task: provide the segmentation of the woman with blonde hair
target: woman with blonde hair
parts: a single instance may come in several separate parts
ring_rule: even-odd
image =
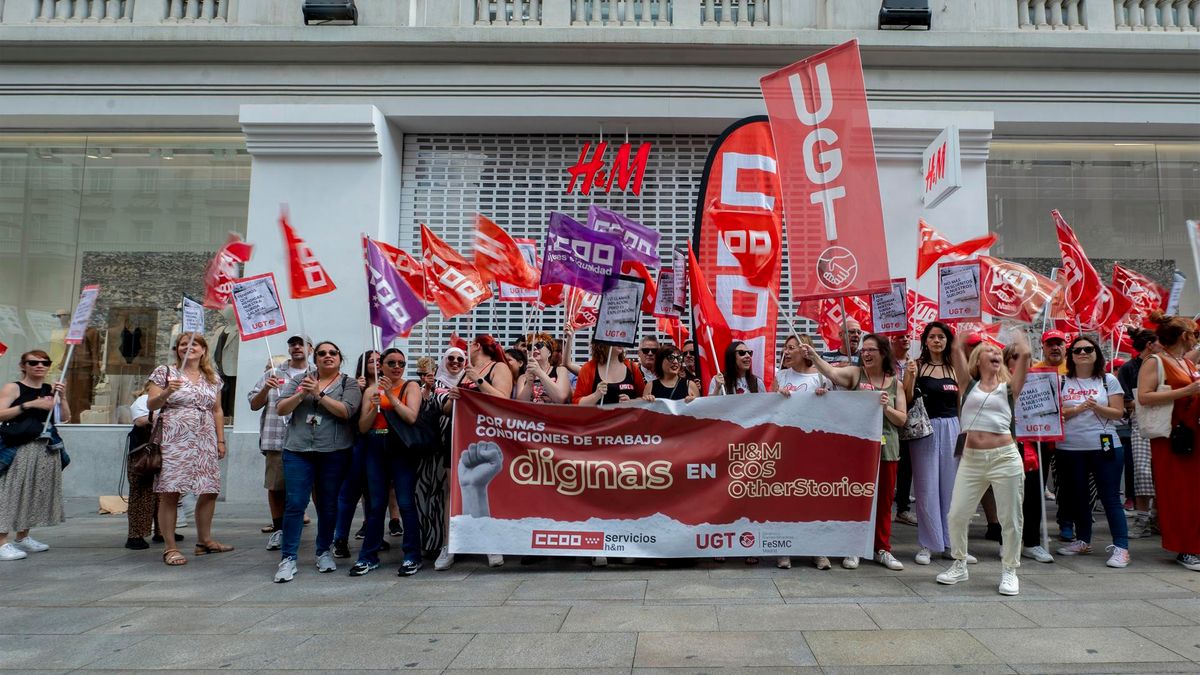
[[[198,333],[180,333],[173,346],[174,366],[159,365],[149,377],[147,406],[150,411],[160,411],[158,423],[162,425],[162,469],[154,483],[154,492],[158,494],[158,522],[166,547],[162,555],[164,563],[170,566],[185,565],[187,560],[176,547],[175,526],[180,493],[198,494],[195,515],[198,539],[193,553],[197,556],[232,551],[233,547],[213,540],[211,534],[212,521],[220,486],[219,458],[225,458],[224,418],[220,397],[222,382],[213,369],[206,340]]]

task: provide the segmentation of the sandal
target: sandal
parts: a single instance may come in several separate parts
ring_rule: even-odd
[[[163,562],[168,566],[179,566],[186,565],[188,561],[178,549],[168,549],[162,553]]]
[[[226,545],[216,541],[211,541],[207,543],[197,543],[195,547],[194,555],[199,556],[210,554],[229,552],[234,550],[234,546]]]

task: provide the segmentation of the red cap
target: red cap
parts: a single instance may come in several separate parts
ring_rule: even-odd
[[[1044,332],[1041,339],[1043,343],[1056,339],[1066,342],[1067,338],[1066,334],[1061,331],[1052,329]]]

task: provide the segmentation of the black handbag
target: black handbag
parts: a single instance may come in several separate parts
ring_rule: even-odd
[[[131,478],[143,484],[150,482],[161,472],[162,466],[161,444],[163,434],[161,414],[153,420],[153,426],[148,440],[129,449],[127,457],[128,469]]]
[[[1183,423],[1178,423],[1172,427],[1169,437],[1170,446],[1173,453],[1183,456],[1190,456],[1194,451],[1194,444],[1195,440],[1194,431],[1188,426]]]
[[[423,397],[416,421],[411,424],[404,422],[394,410],[389,408],[383,410],[390,432],[394,434],[400,443],[411,457],[422,458],[438,454],[441,449],[441,440],[439,428],[439,420],[441,413],[433,397]]]
[[[17,418],[0,424],[0,440],[5,447],[18,448],[36,439],[41,435],[45,422],[32,416],[23,414]]]

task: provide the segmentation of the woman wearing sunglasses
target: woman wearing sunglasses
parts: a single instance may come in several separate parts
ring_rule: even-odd
[[[682,352],[673,346],[665,346],[658,349],[653,366],[654,379],[648,382],[643,391],[643,399],[651,402],[657,399],[680,400],[690,404],[699,394],[699,387],[697,382],[687,380],[684,376]]]
[[[389,348],[382,353],[380,378],[369,390],[358,417],[358,431],[365,436],[365,458],[367,505],[364,539],[357,561],[350,571],[350,576],[364,576],[379,566],[379,552],[382,544],[384,517],[390,489],[394,486],[403,526],[404,559],[398,572],[400,576],[410,576],[417,573],[422,565],[420,522],[415,500],[418,460],[410,455],[390,423],[411,425],[417,422],[423,398],[420,382],[405,380],[406,358],[401,349]]]
[[[27,558],[27,553],[47,551],[49,547],[29,536],[30,528],[57,525],[63,521],[61,448],[51,451],[48,440],[41,433],[45,421],[55,408],[55,395],[59,395],[59,416],[63,419],[71,419],[62,383],[49,384],[45,381],[52,363],[48,354],[41,350],[32,350],[21,355],[19,363],[22,376],[18,381],[6,384],[0,390],[0,431],[0,447],[14,453],[6,471],[0,474],[0,562]],[[9,532],[17,534],[14,541],[9,541]]]
[[[364,521],[356,536],[360,539],[364,537],[367,529],[366,516],[367,503],[363,496],[366,483],[366,436],[357,434],[356,424],[354,428],[356,433],[350,462],[345,474],[338,496],[338,514],[334,532],[333,549],[335,558],[344,559],[350,556],[348,541],[354,516],[361,501],[364,505]],[[374,386],[381,367],[380,353],[372,349],[364,352],[357,360],[355,371],[356,384],[366,397],[368,391]]]
[[[538,333],[532,336],[532,342],[528,344],[528,361],[525,374],[519,379],[517,400],[530,401],[537,403],[550,403],[561,404],[569,402],[571,397],[571,390],[567,368],[551,365],[550,360],[557,346],[556,341],[546,333]]]
[[[1059,478],[1069,484],[1071,499],[1059,507],[1067,509],[1075,525],[1076,540],[1058,549],[1063,556],[1091,554],[1092,523],[1088,484],[1089,475],[1095,480],[1114,542],[1106,548],[1111,554],[1106,565],[1115,568],[1124,568],[1129,564],[1128,527],[1119,493],[1124,461],[1124,449],[1113,425],[1124,416],[1123,391],[1116,377],[1105,372],[1105,358],[1097,342],[1086,336],[1078,336],[1069,346],[1067,353],[1067,370],[1062,387],[1064,438],[1055,444]]]
[[[355,381],[341,372],[343,362],[341,350],[331,341],[317,343],[314,353],[316,368],[290,380],[282,387],[277,405],[278,414],[291,416],[283,453],[286,493],[281,558],[274,579],[279,584],[294,579],[304,513],[311,495],[317,506],[316,565],[319,572],[328,573],[337,570],[331,548],[338,509],[338,495],[350,458],[354,437],[352,423],[362,401],[362,392]]]
[[[767,391],[763,381],[752,372],[753,351],[748,348],[744,342],[734,341],[725,350],[723,372],[718,372],[709,383],[708,395],[755,393]]]
[[[874,333],[862,337],[858,354],[859,366],[836,368],[821,359],[811,345],[803,345],[803,356],[812,362],[823,375],[840,388],[880,392],[879,400],[883,410],[881,458],[876,493],[876,519],[874,539],[875,561],[892,570],[903,570],[903,565],[891,554],[891,506],[894,496],[899,460],[899,430],[906,422],[907,406],[903,388],[899,386],[889,340]],[[857,569],[859,561],[855,555],[843,559],[842,566],[847,569]]]

